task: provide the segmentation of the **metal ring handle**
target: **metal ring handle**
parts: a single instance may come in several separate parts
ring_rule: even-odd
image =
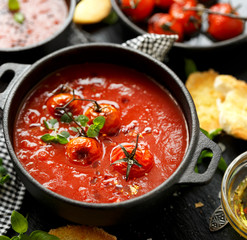
[[[24,73],[31,65],[24,64],[8,63],[7,63],[0,66],[0,89],[3,84],[4,84],[1,80],[2,76],[10,71],[12,74],[9,75],[10,79],[6,79],[8,80],[8,84],[6,88],[0,93],[0,108],[1,112],[3,111],[6,100],[13,86],[18,82],[20,75]]]
[[[217,168],[219,161],[221,157],[221,150],[219,146],[214,142],[207,137],[200,131],[198,143],[190,163],[187,168],[186,168],[184,173],[180,179],[178,183],[181,184],[204,184],[209,182],[212,178]],[[203,150],[208,150],[212,151],[213,155],[212,159],[211,159],[209,164],[208,167],[204,173],[196,173],[194,169],[195,169],[196,164],[200,155]]]

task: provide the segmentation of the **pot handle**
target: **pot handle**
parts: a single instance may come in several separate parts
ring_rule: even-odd
[[[199,138],[196,149],[194,153],[190,163],[186,169],[182,177],[179,179],[178,184],[205,184],[209,182],[213,176],[217,168],[222,153],[220,147],[214,142],[207,137],[200,130]],[[205,172],[201,173],[196,173],[194,169],[197,163],[198,159],[200,155],[203,150],[208,150],[212,152],[213,156]]]
[[[24,64],[10,63],[6,63],[0,66],[0,108],[1,112],[2,112],[8,96],[12,87],[16,84],[18,80],[20,75],[26,71],[31,65]]]

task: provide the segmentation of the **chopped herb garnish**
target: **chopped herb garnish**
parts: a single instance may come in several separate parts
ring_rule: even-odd
[[[19,23],[22,24],[23,23],[25,19],[24,15],[20,12],[18,12],[14,14],[14,20]]]
[[[19,1],[17,0],[9,0],[8,3],[8,7],[10,11],[18,11],[20,8]]]
[[[136,144],[134,148],[131,153],[128,153],[127,151],[121,144],[119,145],[124,153],[125,154],[125,158],[124,158],[117,160],[110,165],[126,162],[127,164],[126,177],[126,181],[127,181],[129,177],[130,171],[133,165],[138,165],[136,166],[142,167],[142,165],[135,159],[135,155],[138,145],[139,134],[137,134]]]
[[[19,11],[20,9],[20,5],[18,0],[8,0],[8,7],[10,11],[14,12],[13,17],[16,22],[22,24],[24,22],[25,18],[25,16]]]
[[[59,240],[59,238],[46,232],[39,230],[33,231],[29,236],[25,233],[28,231],[28,223],[27,218],[26,218],[21,214],[18,212],[14,210],[12,213],[11,218],[11,224],[12,228],[15,232],[19,234],[18,236],[13,236],[15,237],[10,238],[6,236],[0,236],[0,240],[10,240],[12,239],[19,240]]]

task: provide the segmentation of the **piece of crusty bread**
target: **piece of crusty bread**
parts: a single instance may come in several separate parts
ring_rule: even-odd
[[[215,89],[225,97],[218,102],[219,116],[219,121],[221,126],[227,134],[231,135],[237,138],[241,138],[242,139],[247,140],[247,83],[243,81],[238,80],[232,76],[228,75],[219,75],[215,80],[214,85]]]
[[[214,83],[215,79],[219,74],[213,70],[202,72],[197,72],[190,74],[185,84],[191,95],[195,104],[196,109],[200,124],[200,127],[208,131],[209,132],[216,129],[221,127],[219,121],[219,111],[216,103],[217,99],[222,99],[223,95],[214,89]]]
[[[55,229],[51,229],[48,233],[56,236],[62,240],[116,240],[118,239],[114,236],[109,234],[102,229],[96,227],[92,227],[76,225],[67,225],[69,226],[60,227]]]

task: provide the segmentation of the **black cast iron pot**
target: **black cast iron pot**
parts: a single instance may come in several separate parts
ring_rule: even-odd
[[[0,71],[0,76],[5,75],[4,80],[13,74],[14,78],[0,95],[0,107],[3,112],[3,126],[5,138],[9,153],[12,159],[17,172],[27,189],[33,196],[59,215],[74,222],[93,225],[110,225],[122,222],[127,222],[131,219],[141,216],[150,210],[152,210],[181,185],[202,184],[207,183],[212,177],[217,167],[221,154],[220,147],[201,133],[195,108],[190,95],[184,85],[172,71],[167,66],[143,53],[119,45],[109,44],[85,44],[66,48],[49,55],[32,65],[24,65],[7,63],[1,66]],[[59,195],[47,189],[30,176],[16,157],[13,147],[13,128],[18,111],[19,105],[37,83],[52,72],[69,65],[78,64],[85,62],[100,62],[117,64],[129,67],[145,73],[167,88],[173,96],[181,108],[187,121],[189,136],[189,145],[186,153],[180,165],[174,173],[162,184],[148,193],[134,199],[118,203],[102,204],[88,203],[72,200]],[[213,152],[213,156],[205,172],[201,174],[193,172],[200,153],[203,149],[208,149]]]
[[[65,0],[68,7],[68,14],[65,20],[58,30],[52,35],[46,39],[35,44],[28,46],[24,47],[6,48],[0,48],[0,65],[6,62],[10,62],[26,63],[30,64],[51,52],[63,47],[67,46],[67,38],[68,32],[70,28],[69,27],[72,22],[72,20],[76,3],[76,0]]]

